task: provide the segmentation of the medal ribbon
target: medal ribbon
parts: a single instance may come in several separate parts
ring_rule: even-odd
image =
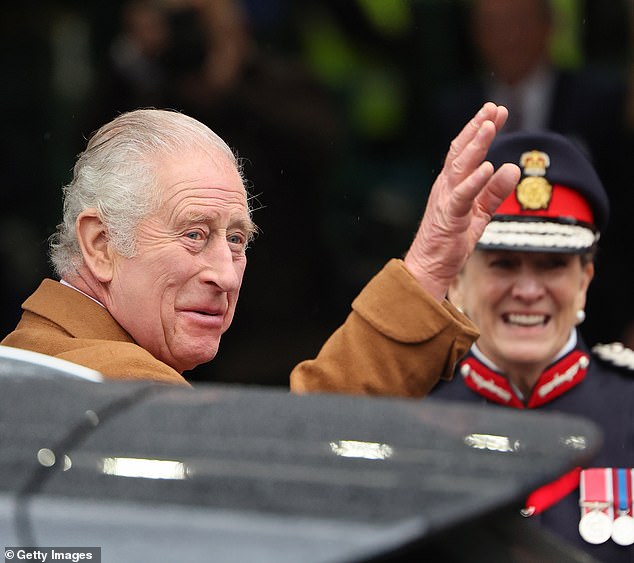
[[[580,499],[581,513],[582,517],[592,511],[601,511],[607,514],[612,521],[614,514],[613,505],[614,501],[612,468],[590,468],[582,471],[580,478]]]
[[[620,468],[618,469],[613,469],[614,497],[614,506],[616,514],[628,515],[632,516],[632,470]]]
[[[611,536],[614,542],[621,546],[631,546],[634,542],[634,519],[632,515],[633,509],[632,505],[633,497],[632,487],[633,469],[618,468],[613,470],[614,503],[615,515],[611,532]]]

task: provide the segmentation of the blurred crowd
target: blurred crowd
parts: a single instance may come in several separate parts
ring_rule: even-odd
[[[181,110],[205,122],[235,149],[244,164],[260,234],[248,254],[249,263],[236,318],[217,359],[189,375],[199,380],[287,385],[289,371],[299,360],[315,355],[322,341],[346,316],[351,299],[386,259],[403,254],[413,235],[433,177],[438,172],[448,143],[459,127],[487,98],[510,107],[512,128],[552,129],[574,138],[591,155],[612,201],[611,223],[601,247],[582,332],[589,343],[623,340],[634,345],[633,238],[630,217],[634,204],[630,166],[634,128],[634,99],[631,3],[570,0],[350,0],[306,0],[123,0],[32,2],[6,6],[0,24],[1,58],[3,71],[2,198],[0,228],[2,334],[9,332],[18,320],[20,303],[50,271],[46,258],[47,240],[60,216],[61,186],[69,180],[73,162],[91,131],[121,112],[143,106]]]

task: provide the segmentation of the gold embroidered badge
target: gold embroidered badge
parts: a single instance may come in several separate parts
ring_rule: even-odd
[[[550,203],[552,196],[552,185],[543,177],[546,173],[546,169],[550,166],[550,160],[549,155],[541,151],[534,150],[522,153],[519,163],[523,170],[523,175],[525,176],[516,188],[516,197],[523,210],[532,210],[547,209]]]

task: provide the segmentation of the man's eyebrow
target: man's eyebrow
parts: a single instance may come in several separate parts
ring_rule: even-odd
[[[231,225],[232,229],[236,227],[245,232],[247,236],[248,240],[252,240],[257,234],[259,230],[257,226],[250,217],[240,216],[242,217],[232,218]]]
[[[196,212],[192,212],[190,211],[183,215],[179,223],[205,223],[209,222],[214,219],[209,215],[204,213]]]
[[[245,232],[249,239],[253,238],[257,234],[259,229],[249,216],[240,214],[231,217],[229,227],[233,229],[237,228]],[[194,211],[192,212],[188,212],[179,223],[183,224],[202,223],[211,223],[216,220],[214,214],[208,214]]]

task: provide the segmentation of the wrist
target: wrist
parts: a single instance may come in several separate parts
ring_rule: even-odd
[[[446,297],[450,283],[450,281],[434,275],[432,271],[409,255],[409,253],[404,257],[403,261],[408,271],[425,291],[433,297],[439,303],[443,302]]]

